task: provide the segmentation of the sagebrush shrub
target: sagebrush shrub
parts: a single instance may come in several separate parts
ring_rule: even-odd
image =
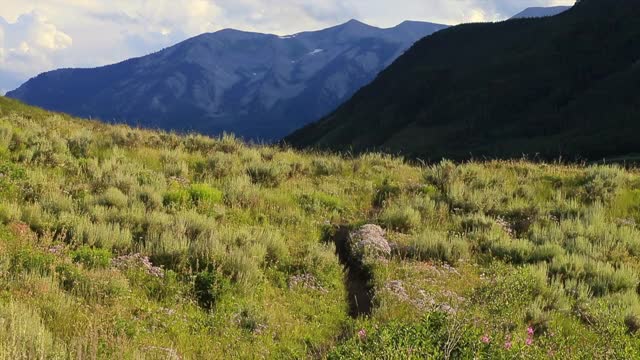
[[[461,259],[467,257],[469,252],[468,245],[463,239],[451,236],[445,232],[426,230],[419,235],[414,237],[409,244],[409,256],[422,261],[433,260],[445,262],[454,265]]]
[[[613,166],[602,166],[598,167],[592,167],[587,170],[582,181],[582,187],[584,199],[588,202],[609,202],[613,197],[624,180],[625,176],[624,172],[620,168]]]
[[[203,271],[196,274],[194,281],[194,292],[199,305],[208,310],[212,309],[216,302],[222,295],[229,285],[225,277],[221,274],[215,271]]]
[[[421,224],[421,214],[412,207],[400,204],[397,204],[385,209],[380,215],[380,223],[387,228],[406,233],[417,229]]]
[[[70,152],[74,157],[79,158],[85,158],[89,155],[89,151],[91,146],[93,142],[93,137],[91,133],[84,131],[74,135],[68,140],[67,144]]]
[[[128,197],[123,192],[116,188],[112,187],[104,191],[104,192],[98,199],[98,204],[109,207],[122,208],[126,207],[128,203]]]
[[[9,271],[14,274],[33,273],[44,275],[48,275],[51,271],[56,258],[52,254],[44,253],[44,252],[29,248],[22,248],[11,256],[9,266]]]
[[[163,199],[162,201],[164,206],[167,207],[182,208],[187,206],[191,201],[191,193],[187,189],[181,188],[175,188],[168,191],[163,195]]]
[[[396,197],[400,195],[402,189],[396,184],[395,184],[386,177],[383,182],[376,188],[373,200],[373,206],[380,207],[384,206],[387,201]]]
[[[298,200],[301,208],[310,213],[316,213],[323,210],[334,211],[339,213],[345,210],[345,206],[344,201],[337,197],[327,194],[319,192],[313,192],[315,193],[301,195]]]
[[[326,176],[337,175],[343,171],[341,163],[332,159],[322,158],[314,159],[311,164],[312,171],[315,176]]]
[[[0,357],[8,359],[34,359],[57,358],[65,358],[68,353],[68,350],[63,342],[54,335],[48,327],[37,309],[14,301],[0,303]]]
[[[110,266],[112,257],[112,253],[108,249],[92,248],[87,246],[83,246],[71,252],[71,257],[74,262],[83,264],[86,267],[90,269],[102,269],[106,268]]]
[[[192,201],[197,205],[213,205],[221,202],[223,198],[223,193],[218,189],[207,184],[192,184],[189,189],[190,196]]]
[[[160,209],[163,205],[163,198],[161,194],[152,187],[143,187],[138,193],[138,199],[145,205],[146,209],[151,211]]]
[[[252,182],[256,184],[271,188],[279,186],[282,181],[284,177],[284,173],[280,167],[274,164],[256,164],[248,167],[247,172]]]
[[[20,206],[16,203],[12,203],[0,202],[0,223],[7,224],[19,220],[21,217],[21,210]]]

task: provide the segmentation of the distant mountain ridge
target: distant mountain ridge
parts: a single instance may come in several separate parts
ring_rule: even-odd
[[[448,28],[420,41],[379,75],[375,81],[362,89],[332,114],[288,136],[285,141],[294,146],[356,152],[380,150],[426,160],[490,157],[508,158],[521,157],[525,154],[551,159],[600,159],[640,153],[640,120],[640,0],[581,0],[571,9],[554,17],[510,20],[498,23],[468,24]]]
[[[277,139],[333,110],[390,64],[416,41],[448,26],[437,24],[407,21],[388,29],[373,27],[355,20],[327,29],[286,36],[245,32],[231,29],[200,35],[153,54],[94,69],[63,69],[41,74],[6,95],[51,110],[67,112],[74,115],[163,129],[185,131],[193,130],[209,134],[233,132],[245,138],[269,140]]]
[[[510,19],[529,18],[539,18],[553,16],[557,15],[570,9],[572,6],[556,6],[552,7],[532,7],[528,8],[517,14]]]

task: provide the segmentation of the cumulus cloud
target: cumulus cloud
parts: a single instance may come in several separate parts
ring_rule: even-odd
[[[230,27],[243,30],[273,33],[283,35],[331,26],[355,18],[376,26],[391,27],[405,20],[419,20],[450,24],[465,22],[492,21],[504,19],[530,6],[570,5],[574,0],[397,0],[393,2],[386,0],[120,0],[22,0],[4,2],[0,8],[0,88],[15,87],[22,81],[43,71],[61,67],[92,67],[111,63],[156,51],[203,32],[211,32]]]
[[[10,23],[0,17],[0,72],[3,76],[2,85],[7,82],[7,78],[15,79],[36,74],[55,66],[55,54],[72,46],[73,41],[71,37],[60,30],[43,16],[35,12],[20,15],[15,23]]]

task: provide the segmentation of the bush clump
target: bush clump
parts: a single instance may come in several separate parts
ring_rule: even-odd
[[[76,250],[71,252],[71,257],[74,262],[83,264],[86,267],[92,269],[102,269],[106,268],[110,266],[112,257],[112,253],[108,250],[99,248],[93,248],[86,246],[82,246]]]
[[[218,189],[207,184],[192,184],[189,189],[189,192],[191,199],[195,205],[211,205],[220,203],[223,199],[223,193]]]
[[[451,236],[445,232],[427,230],[412,239],[409,245],[409,256],[422,261],[433,260],[444,262],[454,265],[461,259],[467,257],[469,252],[468,245],[463,239]]]
[[[216,302],[224,292],[228,285],[228,281],[219,273],[215,271],[203,271],[196,274],[194,281],[194,293],[199,305],[205,309],[209,310],[212,309]]]
[[[18,274],[23,274],[34,273],[44,275],[48,275],[50,272],[56,258],[51,254],[46,253],[30,248],[23,248],[16,252],[10,259],[9,269],[11,273]]]
[[[191,195],[189,191],[185,189],[180,188],[176,188],[168,191],[164,194],[162,203],[166,207],[174,207],[179,208],[187,206],[191,200]]]
[[[373,200],[373,205],[376,207],[383,207],[387,201],[400,195],[402,189],[398,185],[392,182],[387,178],[385,178],[382,183],[376,189],[375,194]]]
[[[104,192],[99,198],[98,203],[104,206],[118,208],[123,208],[127,206],[128,202],[128,197],[123,192],[116,188],[111,187],[104,191]]]
[[[421,225],[421,216],[420,212],[409,206],[395,205],[384,210],[380,216],[380,223],[389,229],[406,233],[416,229]]]
[[[260,164],[258,165],[252,165],[247,169],[247,173],[250,178],[252,183],[270,188],[274,188],[279,186],[283,179],[284,175],[281,169],[273,164]]]

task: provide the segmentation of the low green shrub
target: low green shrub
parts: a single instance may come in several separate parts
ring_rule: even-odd
[[[7,302],[0,302],[0,357],[7,359],[60,359],[67,358],[69,352],[63,341],[57,338],[36,308],[14,301]]]
[[[251,179],[252,183],[264,186],[265,187],[273,188],[278,187],[283,180],[284,176],[282,169],[278,166],[274,164],[259,164],[250,166],[247,170],[247,173]]]
[[[103,269],[109,267],[111,263],[112,254],[109,250],[97,248],[92,248],[87,246],[83,246],[71,252],[71,257],[74,262],[83,264],[86,267],[90,269]]]
[[[103,206],[118,208],[120,209],[126,207],[128,203],[128,197],[118,189],[114,187],[110,187],[100,196],[97,203]]]
[[[93,142],[93,135],[87,131],[83,131],[76,134],[69,138],[67,145],[70,152],[74,157],[79,158],[85,158],[89,155],[89,151]]]
[[[163,205],[163,197],[154,189],[150,187],[143,187],[138,193],[138,199],[145,205],[146,209],[151,211],[154,210],[159,210]]]
[[[215,304],[227,289],[229,285],[228,280],[221,274],[215,271],[203,271],[196,274],[194,281],[194,293],[199,305],[207,310],[211,310]]]
[[[238,248],[233,250],[223,259],[222,268],[227,275],[237,284],[243,289],[247,289],[258,284],[262,275],[259,265],[262,261],[261,259],[256,259],[249,254],[246,249],[242,249]]]
[[[21,216],[21,221],[29,225],[30,228],[39,235],[43,235],[52,228],[54,224],[54,220],[51,214],[45,210],[38,204],[31,204],[22,207]]]
[[[413,258],[423,261],[429,260],[433,260],[445,262],[454,265],[461,259],[467,257],[469,253],[468,245],[463,239],[451,236],[445,232],[429,230],[423,232],[419,235],[414,237],[409,244],[409,255]]]
[[[380,215],[379,220],[382,225],[389,229],[407,233],[417,229],[421,224],[421,214],[416,210],[409,206],[405,206],[398,204],[385,209],[383,211]]]
[[[543,262],[551,262],[555,258],[564,255],[565,251],[560,245],[549,243],[551,244],[546,244],[535,246],[531,252],[527,261],[532,263]]]
[[[591,203],[598,202],[608,202],[612,200],[624,180],[625,176],[623,169],[613,166],[601,166],[597,167],[592,167],[587,170],[581,182],[583,197],[586,201]]]
[[[334,196],[319,192],[315,192],[311,194],[305,194],[301,195],[298,199],[299,204],[302,209],[309,213],[316,213],[323,210],[333,211],[340,213],[344,211],[345,207],[344,202],[340,199]]]
[[[312,171],[315,176],[327,176],[336,175],[340,174],[343,170],[340,162],[330,159],[322,158],[317,159],[313,159],[311,163],[311,167]]]
[[[18,221],[21,217],[22,211],[19,205],[15,203],[10,203],[0,202],[0,223],[4,224],[8,224],[12,222]]]
[[[197,205],[211,205],[220,203],[223,199],[223,193],[218,189],[207,184],[192,184],[189,189],[190,196],[192,201]]]
[[[529,261],[534,250],[533,244],[526,240],[502,238],[490,244],[490,250],[492,255],[501,260],[514,264],[523,264]]]
[[[637,334],[640,330],[640,313],[631,312],[625,316],[624,322],[628,332],[631,334]]]
[[[166,207],[170,207],[181,208],[186,206],[190,203],[191,199],[191,195],[189,191],[185,189],[179,188],[175,188],[168,191],[164,194],[163,199],[163,205]]]
[[[42,251],[26,247],[19,250],[10,256],[9,270],[11,273],[18,274],[25,274],[34,273],[42,275],[48,275],[51,271],[55,260],[55,256],[51,254],[42,252]]]
[[[382,207],[391,199],[395,198],[400,195],[401,189],[398,185],[394,183],[387,178],[385,178],[382,183],[376,188],[373,200],[373,205],[376,207]]]

